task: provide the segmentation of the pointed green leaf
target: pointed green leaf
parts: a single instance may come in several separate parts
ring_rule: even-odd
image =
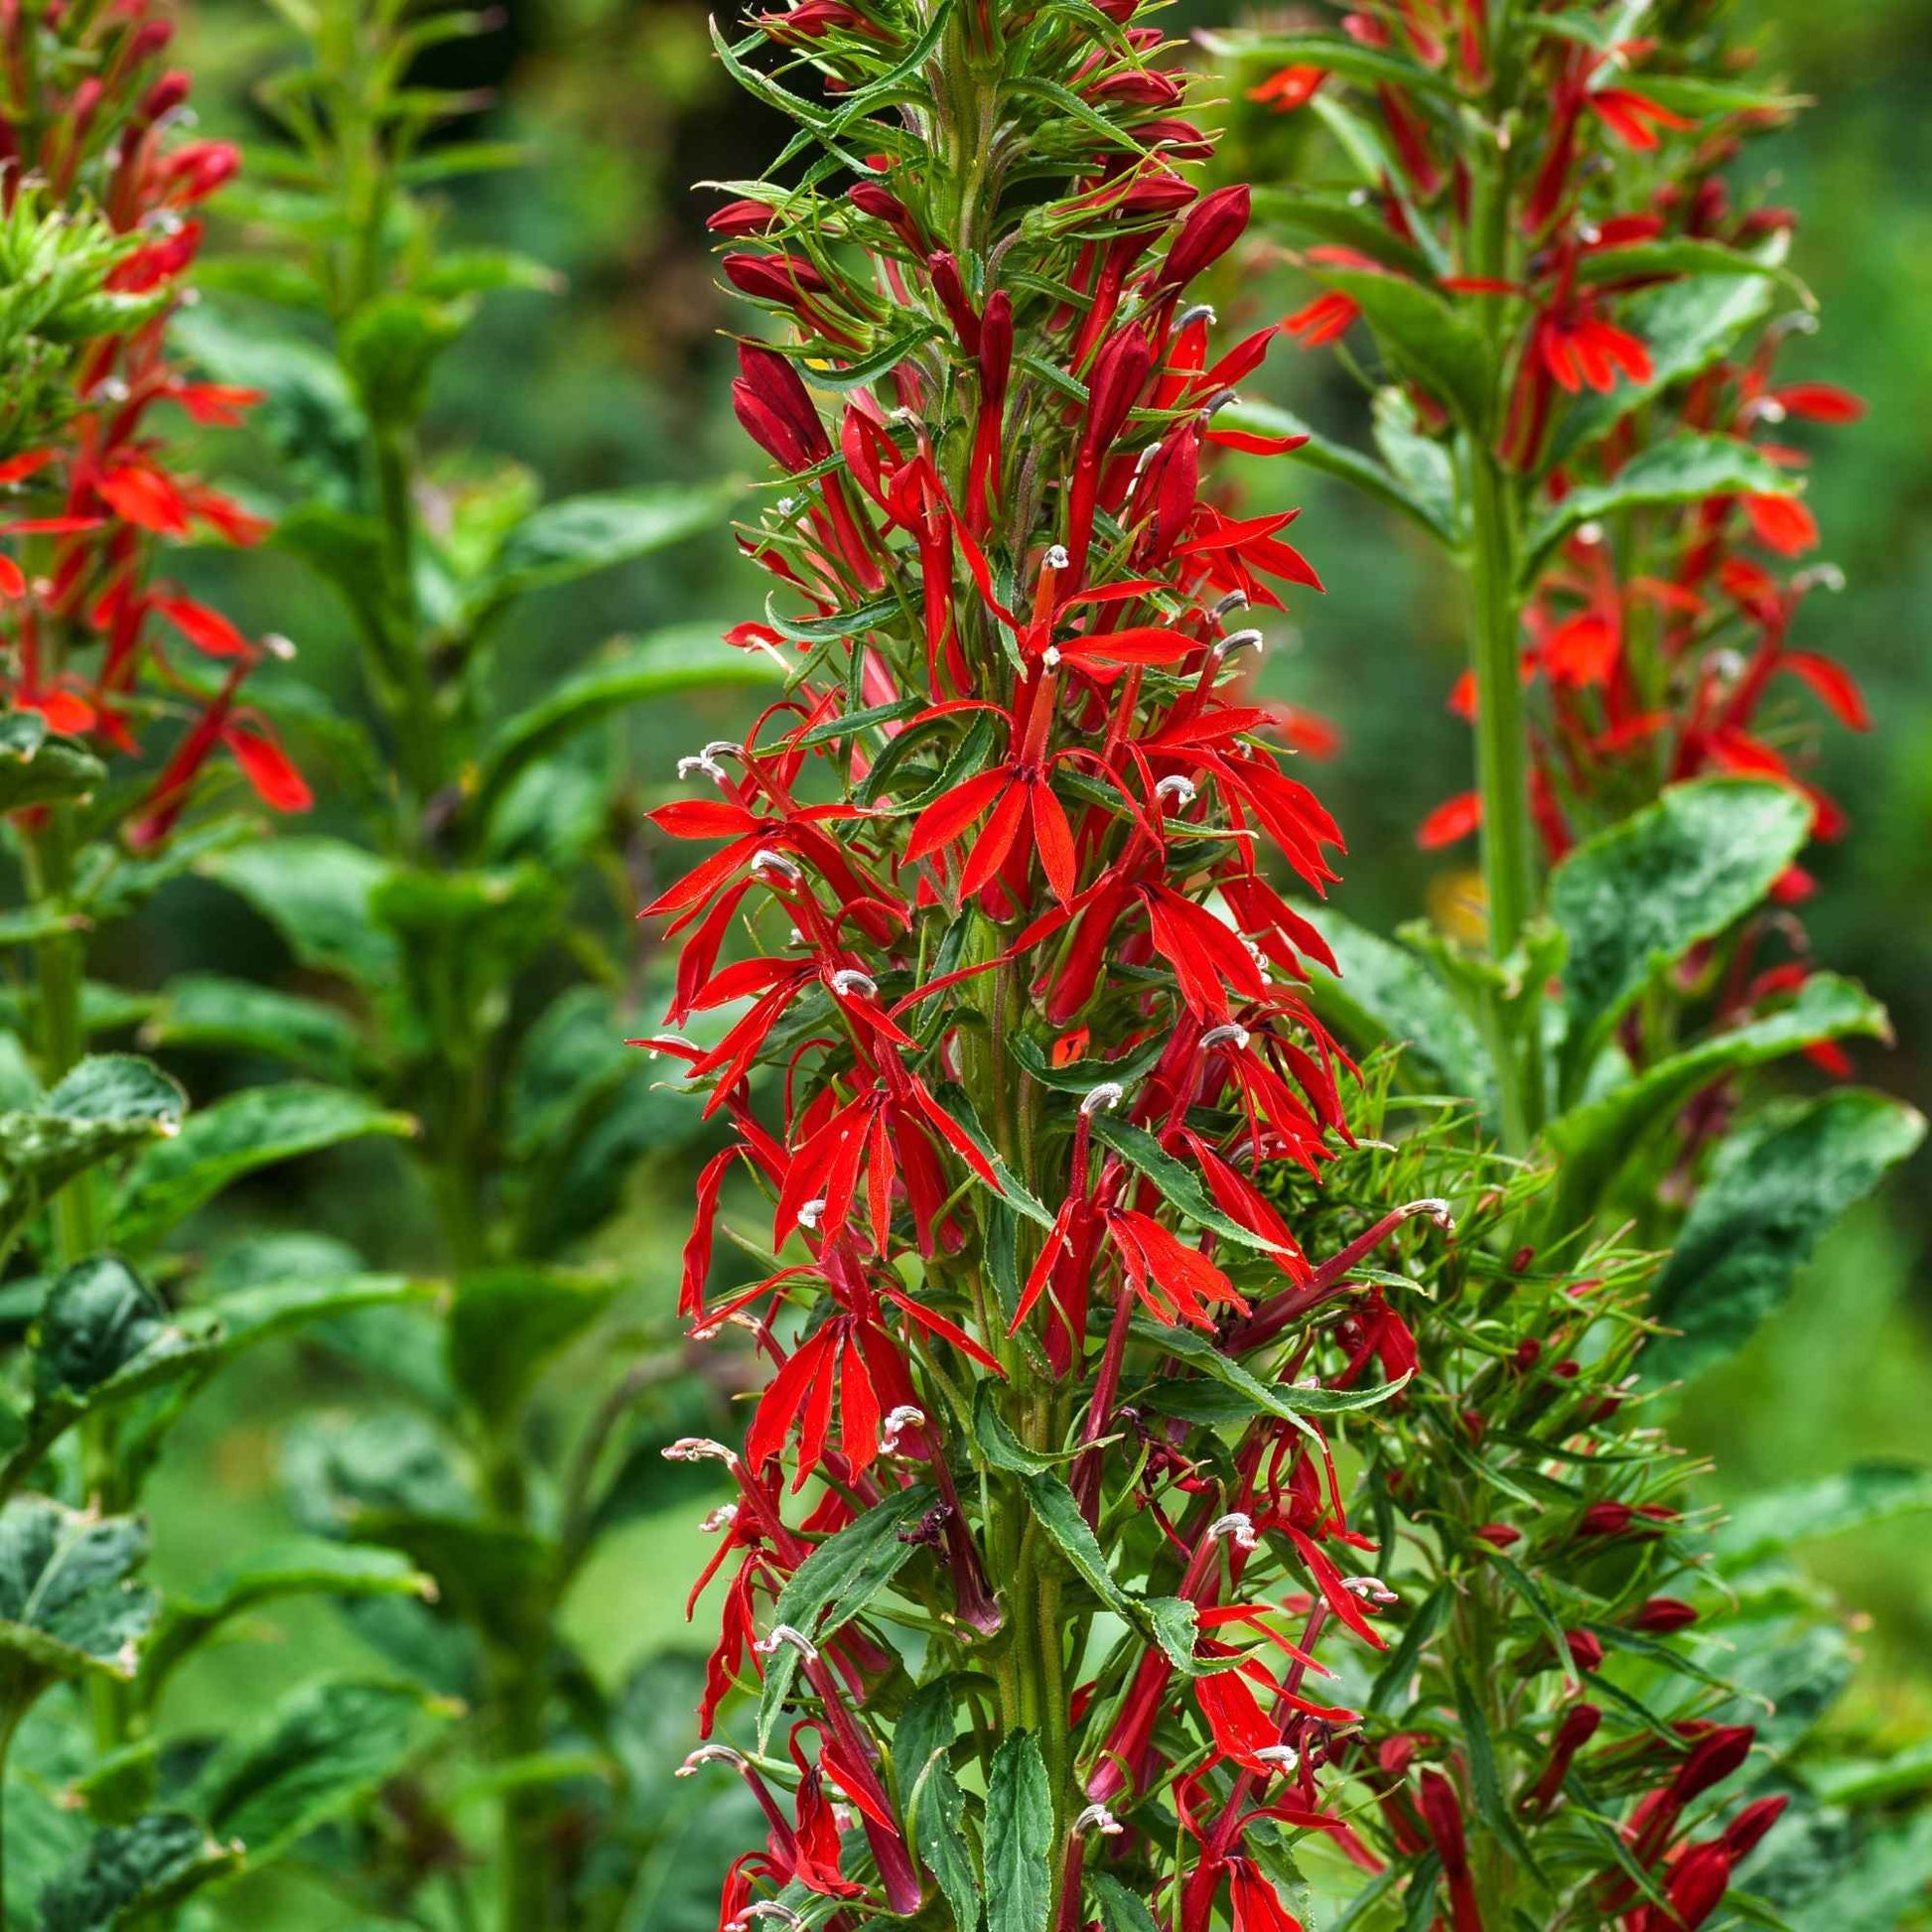
[[[954,1734],[958,1688],[951,1678],[942,1678],[921,1687],[909,1701],[894,1731],[895,1767],[904,1798],[906,1828],[924,1864],[937,1881],[952,1913],[954,1932],[976,1932],[982,1908],[979,1871],[964,1828],[965,1798],[947,1756]]]
[[[905,1534],[934,1502],[934,1491],[921,1485],[896,1492],[816,1547],[788,1581],[773,1611],[773,1625],[788,1625],[816,1643],[859,1615],[890,1585],[916,1549]],[[759,1719],[759,1748],[764,1748],[775,1730],[796,1675],[800,1655],[793,1646],[782,1643],[766,1660]]]
[[[13,1498],[0,1513],[0,1685],[16,1700],[54,1679],[99,1676],[127,1679],[135,1674],[138,1644],[152,1626],[157,1609],[153,1592],[132,1580],[148,1553],[148,1534],[142,1522],[128,1517],[99,1518],[36,1495]]]
[[[1532,581],[1561,543],[1585,524],[1638,508],[1696,502],[1715,496],[1741,494],[1791,496],[1799,486],[1793,476],[1751,445],[1728,437],[1681,432],[1639,453],[1607,483],[1583,484],[1570,492],[1537,523],[1527,538],[1521,570],[1525,582]]]
[[[1481,331],[1438,291],[1407,277],[1375,270],[1322,265],[1308,268],[1314,281],[1354,299],[1377,342],[1397,372],[1417,381],[1466,426],[1480,433],[1488,421],[1495,379],[1492,353]]]
[[[1932,1511],[1932,1467],[1904,1461],[1873,1461],[1858,1463],[1837,1475],[1755,1495],[1734,1506],[1729,1519],[1718,1532],[1716,1551],[1722,1568],[1737,1569],[1805,1541],[1870,1527],[1903,1516]]]
[[[239,1847],[216,1844],[197,1820],[177,1811],[146,1814],[129,1825],[96,1832],[81,1857],[44,1887],[39,1902],[41,1932],[112,1932],[112,1928],[155,1922],[150,1915],[166,1912],[198,1888],[238,1868],[242,1855]]]
[[[150,1149],[133,1164],[120,1190],[111,1226],[115,1243],[138,1250],[151,1245],[211,1197],[236,1180],[266,1167],[371,1136],[407,1136],[415,1130],[414,1121],[349,1090],[304,1083],[245,1088],[192,1115],[174,1138]]]
[[[222,852],[203,862],[201,871],[237,894],[276,928],[301,964],[331,971],[372,987],[392,983],[400,967],[395,937],[376,921],[372,907],[373,891],[389,872],[385,862],[355,846],[328,837],[281,835],[273,840]]]
[[[355,1022],[337,1006],[218,975],[190,975],[171,980],[143,1029],[142,1043],[154,1047],[194,1047],[260,1054],[285,1061],[300,1070],[326,1080],[344,1082],[355,1079],[368,1059]]]
[[[1549,1125],[1545,1136],[1557,1159],[1558,1182],[1546,1197],[1545,1225],[1565,1231],[1585,1226],[1644,1136],[1702,1089],[1727,1074],[1765,1063],[1821,1042],[1852,1035],[1885,1037],[1888,1030],[1883,1009],[1857,985],[1832,974],[1813,974],[1789,1004],[1734,1029],[1718,1034],[1653,1066],[1625,1086],[1571,1110]]]
[[[997,1749],[988,1774],[984,1853],[988,1932],[1047,1932],[1051,1902],[1052,1799],[1038,1743],[1030,1730],[1010,1732]]]
[[[1675,1332],[1652,1342],[1644,1357],[1645,1374],[1660,1380],[1687,1378],[1735,1353],[1785,1301],[1818,1240],[1849,1206],[1871,1191],[1889,1169],[1910,1156],[1924,1140],[1925,1122],[1916,1111],[1882,1094],[1842,1089],[1810,1103],[1774,1108],[1733,1133],[1724,1145],[1653,1292],[1652,1313]]]
[[[685,692],[781,683],[784,670],[761,652],[737,650],[722,643],[715,626],[694,624],[662,630],[631,642],[559,682],[545,697],[504,725],[483,753],[470,810],[485,823],[519,773],[578,732],[616,712]]]
[[[1101,1109],[1092,1115],[1092,1137],[1115,1152],[1134,1169],[1153,1182],[1165,1200],[1196,1223],[1237,1244],[1264,1253],[1281,1253],[1281,1245],[1247,1229],[1220,1209],[1194,1172],[1170,1155],[1148,1131]]]
[[[515,1411],[550,1360],[605,1313],[617,1289],[616,1276],[561,1269],[510,1265],[466,1275],[458,1280],[448,1332],[450,1368],[455,1382],[481,1414],[497,1423]]]
[[[45,718],[38,711],[16,710],[0,715],[0,814],[8,814],[24,808],[85,797],[106,780],[106,766],[79,741],[50,733]]]
[[[378,1682],[328,1681],[306,1685],[284,1701],[261,1725],[225,1741],[202,1769],[191,1794],[191,1806],[218,1837],[243,1843],[252,1869],[272,1861],[308,1833],[350,1812],[427,1750],[453,1714],[413,1688]]]
[[[1809,839],[1813,813],[1807,799],[1790,787],[1753,779],[1720,778],[1669,787],[1656,802],[1575,849],[1550,876],[1548,910],[1567,938],[1562,990],[1565,1027],[1558,1091],[1573,1098],[1622,1015],[1655,974],[1676,963],[1695,944],[1723,932],[1756,906]]]
[[[509,532],[475,600],[480,615],[533,590],[565,584],[615,567],[720,526],[741,486],[729,483],[655,485],[563,498],[542,505]]]

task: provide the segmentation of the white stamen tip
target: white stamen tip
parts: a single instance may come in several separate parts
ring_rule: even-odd
[[[1239,403],[1238,393],[1230,386],[1217,392],[1202,405],[1201,414],[1203,418],[1210,418],[1224,408]]]
[[[700,1768],[713,1763],[727,1763],[736,1768],[744,1768],[747,1763],[744,1755],[726,1743],[709,1743],[698,1747],[688,1754],[673,1774],[681,1778],[694,1775]]]
[[[1225,1536],[1231,1538],[1236,1547],[1244,1551],[1252,1551],[1260,1547],[1260,1542],[1251,1517],[1245,1512],[1236,1511],[1227,1513],[1212,1523],[1206,1533],[1209,1541],[1215,1541]]]
[[[1250,601],[1246,593],[1237,589],[1226,593],[1211,609],[1210,616],[1218,621],[1231,611],[1248,609]]]
[[[1231,1042],[1237,1046],[1246,1046],[1251,1036],[1249,1031],[1240,1025],[1231,1023],[1216,1027],[1203,1035],[1199,1043],[1203,1050]]]
[[[750,1925],[759,1918],[773,1918],[790,1928],[801,1928],[807,1923],[799,1913],[775,1900],[759,1900],[747,1905],[742,1912],[728,1923],[727,1932],[747,1932]]]
[[[1295,1748],[1286,1744],[1278,1744],[1260,1748],[1254,1753],[1258,1759],[1276,1766],[1285,1774],[1292,1774],[1300,1765],[1301,1753]]]
[[[1587,546],[1593,547],[1602,542],[1604,533],[1601,523],[1592,519],[1580,525],[1576,533],[1577,540]]]
[[[1101,1110],[1114,1111],[1125,1097],[1125,1087],[1119,1082],[1103,1082],[1088,1090],[1078,1105],[1082,1116],[1091,1116]]]
[[[1080,1812],[1072,1822],[1071,1833],[1076,1838],[1091,1830],[1104,1837],[1120,1836],[1124,1829],[1105,1804],[1093,1803]]]
[[[1056,645],[1048,645],[1042,653],[1041,662],[1047,671],[1056,671],[1062,661],[1062,653]]]
[[[808,1230],[816,1231],[827,1204],[826,1198],[821,1196],[807,1201],[800,1206],[797,1215],[798,1224]]]
[[[1202,303],[1191,306],[1180,313],[1176,320],[1176,330],[1183,330],[1197,322],[1203,322],[1211,327],[1217,323],[1218,319],[1216,310],[1209,304]]]
[[[767,1637],[755,1642],[754,1647],[760,1655],[770,1656],[786,1645],[793,1647],[807,1664],[818,1663],[820,1654],[816,1646],[794,1626],[782,1623],[775,1626]]]
[[[1379,1579],[1365,1575],[1343,1579],[1343,1587],[1362,1600],[1380,1604],[1391,1604],[1400,1601],[1398,1594]]]
[[[260,640],[263,647],[270,655],[281,661],[293,661],[298,654],[296,644],[284,634],[277,632],[267,632]]]
[[[706,754],[699,754],[680,758],[677,762],[677,774],[680,779],[688,778],[694,771],[701,772],[717,783],[723,783],[727,775],[722,765]]]
[[[1197,795],[1196,787],[1190,779],[1180,774],[1172,774],[1160,780],[1155,789],[1157,798],[1170,799],[1182,806],[1192,803]]]
[[[716,1534],[731,1528],[736,1522],[739,1512],[739,1505],[735,1502],[727,1502],[709,1512],[701,1521],[700,1530],[708,1534]]]
[[[754,872],[768,872],[777,874],[788,883],[796,885],[803,879],[801,868],[784,855],[768,849],[761,848],[755,852],[751,861],[751,867]]]
[[[1056,544],[1049,547],[1044,556],[1044,567],[1056,573],[1065,571],[1070,565],[1070,554],[1063,546]]]
[[[1426,1197],[1411,1204],[1409,1211],[1413,1214],[1425,1215],[1446,1232],[1453,1232],[1455,1225],[1449,1202],[1441,1197]]]
[[[914,1405],[901,1404],[890,1411],[883,1421],[881,1440],[883,1449],[888,1452],[897,1452],[902,1432],[923,1427],[926,1421],[925,1413]]]
[[[1847,580],[1844,571],[1835,564],[1826,561],[1798,574],[1793,581],[1795,587],[1802,590],[1821,589],[1834,594],[1845,591]]]
[[[660,1453],[664,1459],[676,1462],[691,1462],[715,1460],[731,1464],[736,1460],[735,1452],[722,1444],[710,1439],[689,1437],[679,1439],[662,1449]]]
[[[1246,648],[1253,648],[1258,654],[1265,649],[1265,635],[1259,628],[1248,627],[1229,632],[1214,645],[1214,654],[1217,659],[1224,659]]]
[[[876,981],[869,974],[857,969],[847,968],[835,971],[830,977],[830,984],[834,992],[842,996],[868,998],[874,997],[878,990]]]

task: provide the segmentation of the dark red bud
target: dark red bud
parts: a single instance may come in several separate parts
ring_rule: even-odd
[[[1723,1843],[1732,1863],[1740,1863],[1753,1851],[1782,1815],[1790,1800],[1783,1794],[1756,1800],[1737,1814],[1725,1831]]]
[[[1159,285],[1165,288],[1180,289],[1225,253],[1246,229],[1250,216],[1250,194],[1246,185],[1236,185],[1211,193],[1189,212],[1168,254],[1160,274]]]
[[[1507,1550],[1521,1540],[1522,1532],[1513,1526],[1500,1523],[1492,1523],[1477,1527],[1473,1534],[1479,1539],[1498,1549]]]
[[[1671,1794],[1679,1805],[1687,1804],[1731,1775],[1745,1762],[1755,1737],[1754,1727],[1749,1725],[1716,1726],[1697,1740],[1671,1784]]]
[[[738,237],[761,234],[771,226],[775,218],[775,210],[764,203],[749,198],[742,198],[724,206],[707,218],[706,225],[710,231]]]
[[[1593,1633],[1584,1630],[1574,1630],[1566,1633],[1566,1643],[1573,1661],[1579,1671],[1587,1674],[1600,1668],[1604,1653],[1602,1643]]]
[[[1655,1596],[1646,1600],[1629,1620],[1632,1630],[1661,1634],[1667,1634],[1690,1627],[1699,1621],[1699,1612],[1683,1600],[1667,1596]]]

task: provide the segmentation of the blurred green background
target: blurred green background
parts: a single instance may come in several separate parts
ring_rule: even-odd
[[[782,136],[763,110],[736,95],[710,56],[701,6],[614,0],[510,0],[497,31],[442,54],[432,83],[488,91],[467,132],[525,143],[528,166],[463,188],[449,209],[454,233],[527,251],[561,272],[561,294],[505,294],[448,369],[434,412],[446,449],[513,456],[559,492],[753,471],[726,404],[728,306],[715,281],[692,181],[755,175]],[[1879,728],[1868,740],[1838,733],[1825,749],[1822,776],[1850,810],[1852,834],[1819,865],[1823,891],[1807,918],[1821,957],[1870,983],[1896,1016],[1897,1050],[1861,1052],[1861,1077],[1932,1105],[1932,688],[1922,624],[1932,599],[1932,0],[1753,0],[1770,66],[1819,101],[1798,126],[1755,149],[1749,165],[1806,217],[1796,263],[1822,301],[1825,329],[1793,348],[1788,371],[1850,383],[1872,404],[1867,422],[1835,435],[1817,462],[1811,496],[1849,589],[1807,604],[1804,641],[1825,644],[1863,680]],[[1250,480],[1274,501],[1308,504],[1297,538],[1330,585],[1325,599],[1303,598],[1266,673],[1274,691],[1332,720],[1342,749],[1313,778],[1351,838],[1340,906],[1379,929],[1456,893],[1454,858],[1418,852],[1413,830],[1427,808],[1467,783],[1467,734],[1444,707],[1459,653],[1454,601],[1397,525],[1313,476],[1276,464]],[[1720,1497],[1932,1445],[1932,1303],[1923,1265],[1932,1230],[1932,1157],[1923,1155],[1820,1256],[1792,1309],[1736,1364],[1700,1384],[1676,1421],[1680,1435],[1717,1461]],[[291,1353],[201,1408],[157,1498],[161,1583],[192,1581],[280,1521],[275,1481],[281,1420],[333,1395],[323,1365]],[[723,533],[533,606],[503,654],[510,697],[528,699],[615,633],[754,614],[763,587]],[[1932,1550],[1922,1537],[1881,1531],[1813,1552],[1816,1571],[1868,1615],[1865,1665],[1846,1723],[1893,1744],[1932,1726]],[[593,1664],[613,1680],[667,1643],[708,1648],[710,1615],[684,1635],[682,1595],[705,1551],[689,1501],[627,1532],[583,1581],[571,1621]],[[281,1178],[247,1207],[293,1226],[326,1190],[333,1225],[405,1266],[422,1221],[393,1159],[361,1151]],[[197,965],[274,976],[284,965],[264,927],[212,890],[170,897],[126,941],[128,975],[148,984]],[[296,637],[303,675],[347,697],[346,641],[292,561],[266,556],[202,560],[201,579],[242,621]],[[260,131],[248,90],[272,63],[273,15],[248,0],[194,8],[185,45],[205,127],[244,138]],[[283,1675],[276,1649],[324,1667],[361,1657],[346,1627],[318,1606],[275,1614],[202,1668],[199,1696],[245,1704]],[[612,1238],[671,1302],[691,1173],[672,1163],[643,1167]],[[629,724],[629,753],[645,785],[669,780],[675,757],[733,722],[731,699],[704,714],[667,706]],[[1355,433],[1355,398],[1327,361],[1289,348],[1261,384],[1329,430]],[[316,1928],[355,1922],[296,1880],[229,1893],[226,1922]],[[1252,276],[1222,292],[1223,324],[1251,327],[1288,307],[1289,287]],[[1219,17],[1191,0],[1178,26]]]

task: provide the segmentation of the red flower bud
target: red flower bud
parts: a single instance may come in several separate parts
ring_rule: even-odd
[[[1157,286],[1163,289],[1181,289],[1228,250],[1246,229],[1250,214],[1250,193],[1244,184],[1221,189],[1203,199],[1189,213],[1176,236],[1160,271]]]

